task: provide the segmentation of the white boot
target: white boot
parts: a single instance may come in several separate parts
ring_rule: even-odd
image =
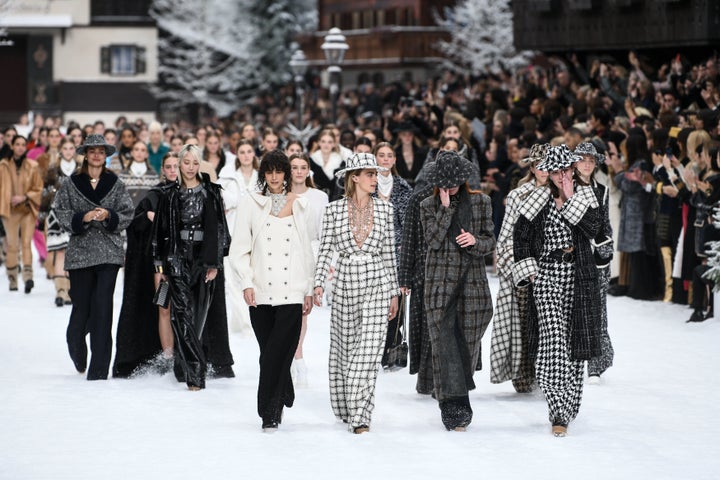
[[[307,377],[307,368],[303,358],[298,359],[294,359],[291,368],[291,373],[293,381],[294,388],[307,388],[308,384]]]

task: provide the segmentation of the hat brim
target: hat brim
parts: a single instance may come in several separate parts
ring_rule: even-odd
[[[428,179],[430,184],[436,187],[446,189],[451,188],[465,184],[472,174],[473,169],[471,163],[465,160],[461,163],[462,167],[453,177],[447,177],[443,175],[440,168],[439,170],[436,164],[434,171],[428,177]]]
[[[335,173],[335,177],[339,178],[343,177],[346,173],[357,170],[375,169],[379,172],[384,172],[389,170],[388,168],[379,166],[358,166],[356,167],[350,167],[340,170]]]
[[[116,147],[112,145],[108,144],[100,144],[96,145],[82,145],[76,148],[76,155],[85,155],[87,148],[94,147],[103,147],[105,150],[105,156],[109,156],[113,155],[116,151]]]

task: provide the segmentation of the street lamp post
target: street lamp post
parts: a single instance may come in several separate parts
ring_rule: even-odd
[[[324,38],[324,43],[320,46],[325,55],[328,66],[328,72],[330,79],[330,92],[332,104],[332,121],[334,124],[337,120],[337,106],[340,90],[340,80],[342,70],[340,66],[344,60],[345,54],[349,47],[344,36],[339,28],[334,27],[330,29]]]
[[[296,95],[298,106],[298,129],[303,130],[304,98],[304,77],[308,68],[308,64],[304,52],[298,48],[293,54],[289,62],[289,64],[293,72],[296,90]]]

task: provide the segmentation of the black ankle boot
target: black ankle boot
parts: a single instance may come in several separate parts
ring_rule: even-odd
[[[697,322],[701,322],[705,320],[706,318],[702,311],[696,309],[686,323]]]

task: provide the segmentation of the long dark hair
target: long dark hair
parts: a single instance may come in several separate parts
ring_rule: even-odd
[[[11,149],[10,154],[10,158],[14,160],[18,160],[22,161],[26,158],[28,150],[27,146],[28,142],[28,140],[25,136],[16,134],[17,135],[14,135],[10,143],[11,146],[12,147],[18,139],[22,139],[25,140],[26,144],[26,149],[19,159],[15,159],[14,155],[14,151]]]
[[[292,184],[291,179],[291,169],[289,159],[282,150],[277,149],[266,153],[262,157],[258,174],[258,186],[262,194],[266,195],[268,186],[265,180],[265,174],[271,172],[275,171],[284,173],[285,188],[286,192],[290,192]]]

